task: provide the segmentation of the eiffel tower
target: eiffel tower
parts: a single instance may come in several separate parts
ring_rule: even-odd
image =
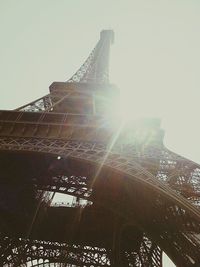
[[[50,86],[50,93],[15,110],[0,110],[0,260],[2,267],[30,266],[74,266],[162,267],[162,255],[164,251],[178,267],[200,266],[200,166],[193,162],[167,149],[163,144],[163,131],[160,127],[160,119],[142,119],[124,126],[121,122],[112,123],[111,113],[119,98],[119,91],[117,87],[109,83],[109,51],[114,39],[113,30],[103,30],[100,35],[100,40],[79,70],[66,82],[53,82]],[[73,202],[54,205],[52,201],[57,193],[73,197]]]

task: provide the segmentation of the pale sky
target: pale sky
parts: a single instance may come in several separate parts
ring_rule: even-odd
[[[121,89],[122,95],[127,96],[132,107],[131,111],[134,116],[156,116],[162,118],[162,126],[165,131],[165,145],[174,151],[188,158],[200,163],[199,138],[200,134],[199,115],[200,83],[200,0],[194,0],[136,0],[27,0],[0,0],[0,56],[1,60],[0,69],[0,109],[13,109],[48,93],[48,86],[54,81],[65,81],[74,73],[83,62],[99,39],[99,32],[103,29],[113,29],[115,33],[115,43],[112,48],[111,61],[110,65],[111,81]]]

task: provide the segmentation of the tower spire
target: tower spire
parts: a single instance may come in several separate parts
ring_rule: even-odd
[[[67,82],[76,82],[95,83],[109,83],[109,65],[110,45],[113,43],[114,39],[114,31],[112,30],[102,30],[100,33],[100,39],[95,47],[90,54],[86,60],[78,70]]]

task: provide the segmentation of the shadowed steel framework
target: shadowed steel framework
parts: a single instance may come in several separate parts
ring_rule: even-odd
[[[119,89],[109,82],[109,59],[110,47],[114,40],[113,30],[103,30],[100,35],[100,40],[79,70],[66,82],[53,82],[50,86],[50,93],[15,110],[0,110],[0,262],[1,266],[98,266],[161,267],[163,250],[178,267],[200,266],[200,166],[193,162],[168,150],[163,144],[163,134],[159,119],[142,119],[125,125],[119,120],[114,123],[111,115],[114,107],[119,99]],[[74,203],[52,205],[52,200],[57,192],[74,197]]]

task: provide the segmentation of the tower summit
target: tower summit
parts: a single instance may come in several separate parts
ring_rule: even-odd
[[[0,225],[1,229],[0,248],[0,265],[4,267],[14,266],[90,266],[139,267],[143,266],[162,267],[162,251],[166,253],[176,265],[185,267],[200,266],[200,213],[199,209],[200,197],[200,166],[168,150],[162,143],[162,131],[158,120],[143,120],[124,128],[120,124],[113,126],[110,114],[119,96],[119,90],[109,82],[109,51],[114,39],[114,33],[110,29],[101,32],[99,41],[79,70],[66,82],[53,82],[50,86],[48,94],[15,110],[0,110]],[[67,196],[68,202],[54,204],[57,192]],[[69,202],[71,196],[74,201]]]

